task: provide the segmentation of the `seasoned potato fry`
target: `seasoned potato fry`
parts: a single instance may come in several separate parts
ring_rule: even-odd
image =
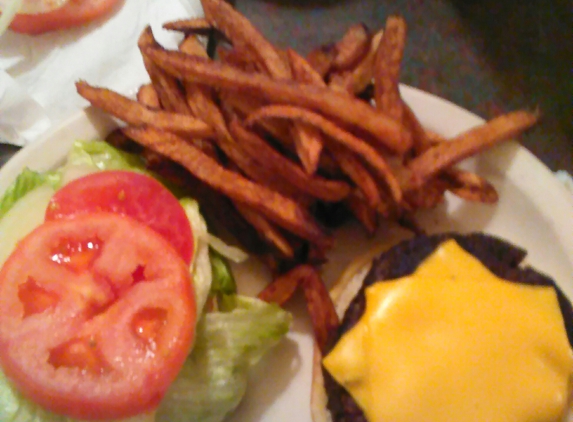
[[[374,74],[374,62],[377,50],[383,36],[383,30],[379,30],[372,38],[370,44],[370,48],[367,54],[353,70],[337,74],[332,77],[329,85],[332,89],[337,91],[347,93],[353,95],[361,94],[371,82]]]
[[[402,121],[404,111],[402,102],[399,91],[399,82],[401,62],[403,56],[406,38],[406,24],[403,18],[398,16],[390,16],[387,20],[383,36],[375,56],[374,65],[374,100],[377,108],[383,111],[398,121]]]
[[[306,58],[308,62],[315,71],[324,79],[331,69],[332,67],[332,63],[335,57],[337,52],[334,44],[329,44],[331,45],[320,46],[314,49],[308,54]]]
[[[492,204],[497,202],[499,198],[495,187],[484,179],[476,174],[468,171],[454,168],[449,168],[439,177],[447,183],[447,190],[463,199],[470,201]]]
[[[361,192],[352,192],[345,201],[345,203],[355,217],[362,225],[370,235],[374,234],[378,226],[378,212],[377,208],[372,208],[365,200]]]
[[[257,231],[262,238],[270,245],[275,248],[280,253],[282,257],[290,259],[294,258],[294,250],[277,228],[264,217],[254,210],[243,204],[236,203],[236,207],[239,212]]]
[[[93,105],[102,109],[125,122],[137,126],[144,125],[148,125],[167,130],[173,131],[193,137],[208,137],[213,135],[213,131],[206,123],[191,116],[167,112],[159,110],[152,110],[137,102],[105,88],[101,88],[93,87],[83,81],[78,81],[76,85],[78,93]]]
[[[153,109],[160,109],[161,105],[157,93],[152,84],[143,84],[139,89],[137,93],[137,101],[148,108]]]
[[[294,201],[279,194],[265,187],[252,182],[239,175],[224,168],[218,163],[203,153],[197,148],[174,134],[149,127],[145,128],[127,127],[123,129],[127,136],[139,143],[179,163],[198,179],[235,200],[246,204],[258,210],[272,221],[303,238],[319,244],[327,244],[331,242],[322,229],[310,215],[307,211]]]
[[[538,114],[525,111],[516,111],[493,119],[486,123],[461,134],[450,141],[437,144],[412,160],[408,165],[413,175],[412,186],[417,187],[422,185],[431,177],[448,167],[453,165],[470,156],[483,151],[501,142],[512,138],[533,126],[538,121]]]
[[[248,54],[252,55],[263,68],[272,76],[290,79],[290,70],[287,65],[282,59],[275,48],[244,16],[239,13],[229,4],[222,0],[203,0],[202,3],[206,20],[225,35],[236,49],[240,52],[244,50]]]
[[[358,23],[350,26],[342,38],[335,46],[336,54],[332,62],[332,67],[337,70],[345,70],[354,68],[357,63],[367,54],[370,44],[370,35],[366,26],[362,23]]]
[[[289,81],[275,80],[260,74],[248,74],[237,69],[229,66],[190,56],[174,51],[168,51],[155,47],[145,48],[145,54],[149,57],[158,65],[174,76],[180,77],[185,80],[197,81],[217,88],[235,92],[247,92],[251,95],[265,100],[311,108],[335,119],[347,125],[357,127],[371,135],[373,139],[379,142],[380,146],[401,154],[409,150],[412,144],[411,135],[400,123],[377,111],[362,101],[347,95],[337,93],[325,88],[315,86],[295,84]]]
[[[275,172],[280,174],[294,186],[301,191],[323,200],[335,202],[343,199],[350,193],[350,187],[344,182],[325,179],[319,176],[310,176],[294,163],[279,153],[253,132],[250,132],[241,125],[237,119],[233,119],[230,124],[231,133],[244,149],[248,150],[253,155],[258,155],[261,159],[261,165],[266,165]]]
[[[389,189],[397,203],[400,203],[402,195],[399,183],[384,159],[375,149],[365,142],[339,127],[317,114],[301,108],[286,106],[267,106],[262,108],[247,118],[246,123],[248,125],[263,118],[275,117],[291,119],[299,119],[318,128],[326,134],[330,140],[335,141],[357,154],[366,162],[384,179],[387,184]]]
[[[158,46],[155,40],[150,26],[147,26],[138,39],[138,46],[142,53],[144,64],[149,75],[160,102],[164,109],[182,114],[189,114],[189,110],[183,94],[176,79],[154,64],[146,57],[142,50],[143,48]]]
[[[168,22],[163,24],[163,28],[170,30],[178,31],[188,33],[199,33],[204,35],[208,34],[212,30],[212,26],[207,19],[203,18],[194,18],[190,19],[183,19],[175,21]]]

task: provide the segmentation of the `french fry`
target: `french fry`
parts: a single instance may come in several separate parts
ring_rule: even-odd
[[[481,177],[474,173],[456,168],[449,168],[439,177],[447,183],[447,190],[461,198],[470,201],[491,204],[496,203],[499,198],[498,194],[494,186]]]
[[[499,143],[513,138],[533,126],[538,121],[538,114],[525,111],[516,111],[495,118],[486,123],[461,134],[449,141],[440,143],[430,148],[409,162],[408,166],[412,173],[412,188],[419,188],[430,178],[447,168],[470,156],[481,152]]]
[[[163,28],[170,30],[183,32],[186,33],[198,33],[203,35],[207,35],[212,29],[212,25],[204,18],[193,18],[191,19],[183,19],[175,21],[168,22],[163,24]]]
[[[352,192],[345,201],[345,203],[355,217],[363,226],[369,235],[373,235],[378,227],[378,209],[370,206],[366,201],[363,195],[359,192]]]
[[[431,142],[426,131],[421,124],[413,111],[402,99],[403,120],[404,124],[410,131],[412,135],[414,154],[420,154],[424,151],[431,146]]]
[[[154,37],[150,26],[147,26],[138,39],[138,47],[142,53],[144,64],[149,75],[160,102],[164,109],[182,114],[189,114],[189,110],[183,94],[180,89],[177,80],[172,76],[168,74],[154,64],[150,60],[146,58],[142,50],[148,47],[157,47],[158,45]]]
[[[339,42],[335,44],[336,54],[332,62],[332,67],[337,70],[345,70],[354,68],[357,63],[367,54],[370,44],[370,35],[366,27],[363,23],[358,23],[350,26]]]
[[[224,34],[238,51],[244,51],[248,54],[251,54],[264,69],[272,76],[290,79],[290,70],[286,64],[282,59],[275,48],[251,23],[251,22],[238,12],[229,4],[222,0],[203,0],[202,3],[206,20],[218,30]]]
[[[256,211],[243,204],[235,203],[235,206],[239,212],[245,219],[248,222],[254,227],[262,238],[279,252],[283,258],[288,258],[292,259],[294,256],[294,250],[285,238],[276,227]]]
[[[375,180],[370,174],[360,161],[352,152],[345,150],[338,145],[331,145],[329,149],[342,170],[355,184],[361,191],[366,201],[372,209],[376,209],[381,202],[381,198],[379,190]]]
[[[383,37],[383,30],[379,30],[372,38],[370,44],[370,48],[367,54],[353,70],[346,72],[335,74],[331,79],[329,85],[333,90],[354,95],[363,92],[371,82],[374,74],[374,60],[380,43]]]
[[[244,203],[258,210],[270,220],[305,239],[315,243],[328,245],[331,241],[306,210],[294,201],[258,184],[252,182],[238,174],[225,169],[221,165],[194,146],[174,134],[149,127],[145,128],[127,127],[123,129],[127,136],[139,143],[163,155],[180,164],[201,181],[234,200]]]
[[[332,63],[337,53],[334,43],[328,45],[320,46],[314,49],[308,54],[306,58],[308,62],[311,66],[321,77],[324,81],[324,79],[332,68]]]
[[[216,63],[200,58],[186,55],[176,51],[167,51],[157,47],[145,47],[145,54],[159,66],[174,76],[179,77],[185,80],[198,81],[209,86],[234,92],[247,92],[255,97],[286,104],[309,108],[331,117],[347,125],[358,127],[371,135],[373,139],[379,142],[380,146],[402,155],[412,147],[412,141],[410,133],[398,122],[377,111],[361,100],[320,87],[308,85],[299,85],[288,81],[274,80],[264,75],[258,74],[249,74],[232,67],[220,63]]]
[[[275,303],[281,306],[285,305],[288,301],[295,293],[301,283],[303,278],[307,276],[309,271],[308,266],[299,266],[292,269],[288,272],[277,277],[270,283],[258,294],[258,298],[269,303]]]
[[[153,109],[160,109],[161,105],[156,91],[152,84],[145,84],[140,86],[137,93],[137,101],[148,108]]]
[[[199,40],[195,34],[187,35],[179,45],[179,50],[187,54],[193,55],[201,57],[208,58],[208,56],[204,46]]]
[[[297,153],[307,173],[314,174],[319,163],[320,155],[323,147],[323,143],[320,132],[316,129],[299,121],[298,126],[304,129],[294,131],[293,136]],[[312,84],[320,86],[327,86],[319,75],[310,65],[306,60],[292,49],[288,49],[286,53],[290,64],[293,77],[295,81]]]
[[[190,116],[167,112],[159,110],[152,110],[137,102],[112,91],[104,88],[93,87],[83,81],[78,81],[76,85],[78,93],[93,105],[124,121],[125,122],[135,126],[148,125],[162,129],[174,131],[192,137],[209,137],[213,135],[213,130],[204,122]]]
[[[293,296],[299,286],[302,288],[307,304],[307,308],[313,328],[315,338],[320,350],[324,352],[326,346],[330,339],[331,334],[336,330],[340,323],[330,296],[324,285],[318,272],[315,268],[309,265],[301,265],[276,278],[262,291],[258,295],[259,299],[272,303],[276,303],[282,306]]]
[[[298,119],[310,124],[318,128],[329,137],[328,139],[340,144],[357,154],[366,162],[383,178],[396,202],[400,204],[402,197],[402,193],[399,183],[384,158],[372,147],[362,140],[332,123],[328,120],[317,114],[301,108],[286,106],[273,106],[264,107],[248,117],[245,123],[249,125],[263,118],[267,118],[274,117],[292,119]]]
[[[320,350],[324,353],[327,345],[330,341],[331,336],[334,334],[340,323],[333,303],[327,290],[318,272],[314,267],[308,266],[307,273],[302,279],[301,285],[305,296],[308,311],[313,327],[315,339]]]
[[[258,155],[261,159],[261,165],[266,165],[273,171],[279,173],[294,186],[298,189],[322,200],[336,202],[345,198],[350,193],[350,187],[344,182],[325,179],[319,176],[310,176],[294,163],[279,153],[258,136],[254,133],[247,130],[239,123],[238,119],[232,119],[229,126],[232,134],[239,144],[252,155]]]
[[[377,108],[383,111],[393,118],[398,121],[402,121],[404,111],[399,89],[400,68],[405,46],[406,36],[406,24],[403,18],[399,16],[390,16],[387,20],[383,36],[375,56],[374,65],[374,99]]]

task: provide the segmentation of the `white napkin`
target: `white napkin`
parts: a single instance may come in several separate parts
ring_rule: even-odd
[[[158,41],[167,47],[174,47],[181,35],[160,28],[165,21],[183,18],[203,16],[200,0],[125,0],[120,8],[111,16],[84,27],[34,36],[18,34],[8,31],[0,39],[0,141],[21,145],[32,142],[50,126],[57,125],[75,111],[88,104],[76,93],[74,82],[82,78],[93,85],[103,86],[131,96],[138,86],[148,80],[137,46],[137,39],[146,25],[150,24]]]

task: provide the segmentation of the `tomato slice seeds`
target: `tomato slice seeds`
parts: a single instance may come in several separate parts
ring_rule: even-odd
[[[195,302],[188,266],[165,238],[143,224],[129,217],[101,212],[78,215],[74,218],[46,222],[21,241],[0,272],[0,363],[4,371],[21,392],[43,407],[56,413],[87,420],[126,418],[155,408],[181,367],[192,345],[196,316]]]

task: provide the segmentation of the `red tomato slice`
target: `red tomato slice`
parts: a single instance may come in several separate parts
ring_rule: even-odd
[[[55,193],[47,209],[45,217],[47,221],[64,218],[69,218],[84,213],[98,211],[105,211],[117,213],[129,216],[147,225],[166,238],[180,254],[188,265],[191,261],[194,247],[191,226],[183,208],[173,194],[158,181],[148,176],[128,171],[103,171],[82,177],[71,182]]]
[[[69,28],[82,25],[108,14],[112,12],[119,0],[71,0],[62,7],[46,13],[34,14],[17,14],[10,25],[10,29],[16,32],[35,35],[51,31]]]
[[[22,393],[41,406],[56,413],[83,420],[126,418],[155,408],[176,376],[191,348],[196,318],[196,306],[188,268],[167,241],[148,227],[128,217],[103,212],[82,215],[75,218],[46,222],[21,241],[0,272],[0,363],[5,373]]]

